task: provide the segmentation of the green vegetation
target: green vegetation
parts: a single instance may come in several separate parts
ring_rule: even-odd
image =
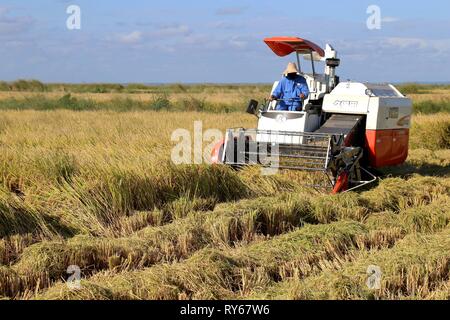
[[[436,101],[428,100],[419,102],[415,102],[413,105],[413,109],[415,113],[431,114],[434,113],[445,112],[450,113],[450,99],[443,99],[445,100],[440,100]]]
[[[446,84],[429,84],[411,83],[408,83],[404,84],[399,84],[398,89],[404,94],[420,94],[433,93],[431,92],[437,89],[442,90],[448,90],[450,89],[450,85]]]
[[[0,110],[48,110],[65,109],[79,111],[91,110],[130,111],[148,110],[225,112],[240,112],[244,111],[249,99],[254,98],[262,102],[270,90],[270,85],[257,84],[253,85],[247,84],[238,85],[216,84],[212,85],[204,84],[195,84],[189,85],[179,84],[157,85],[131,84],[127,85],[113,84],[44,84],[36,80],[19,80],[11,83],[0,82]],[[430,98],[413,101],[414,112],[426,114],[444,112],[450,112],[450,100],[446,95],[441,99]],[[402,93],[418,96],[426,96],[432,94],[438,90],[445,92],[450,89],[448,85],[405,84],[398,87]],[[35,93],[31,95],[20,95],[20,93]],[[439,92],[435,97],[439,97]]]
[[[154,97],[148,101],[141,101],[128,98],[116,98],[105,101],[98,101],[91,99],[79,98],[73,97],[70,93],[64,95],[60,98],[55,99],[40,95],[22,99],[13,98],[0,100],[0,110],[40,110],[47,111],[63,109],[78,111],[89,111],[102,110],[122,112],[129,111],[194,111],[217,112],[229,112],[245,110],[245,101],[237,105],[231,105],[224,103],[215,103],[205,102],[204,100],[195,98],[185,98],[174,102],[170,101],[166,95],[159,95]]]
[[[74,84],[62,83],[51,83],[45,84],[37,80],[19,80],[11,82],[0,81],[0,91],[18,91],[41,92],[61,92],[84,93],[143,93],[158,94],[181,93],[189,93],[193,94],[206,92],[211,93],[218,92],[235,91],[239,90],[247,92],[264,90],[269,91],[272,85],[258,84],[163,84],[159,85],[153,84],[139,84],[135,83],[127,84],[99,83]]]
[[[57,98],[51,98],[44,95],[35,95],[30,97],[20,98],[12,98],[0,99],[0,110],[46,110],[44,111],[63,109],[78,111],[86,111],[105,110],[121,112],[132,111],[191,111],[218,112],[222,113],[235,112],[244,112],[248,101],[243,97],[238,103],[216,102],[207,101],[207,99],[191,97],[180,98],[175,101],[170,100],[170,96],[164,94],[154,96],[147,101],[138,100],[130,98],[113,98],[109,100],[99,101],[92,99],[75,97],[69,93]],[[450,100],[428,101],[414,102],[413,109],[415,113],[430,114],[442,112],[450,112]]]

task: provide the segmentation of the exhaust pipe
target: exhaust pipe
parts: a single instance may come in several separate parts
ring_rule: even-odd
[[[337,53],[331,45],[327,44],[326,46],[325,55],[325,60],[326,64],[325,71],[325,75],[327,76],[328,82],[328,91],[331,92],[339,83],[339,78],[336,74],[336,69],[340,64],[340,59],[337,58]]]

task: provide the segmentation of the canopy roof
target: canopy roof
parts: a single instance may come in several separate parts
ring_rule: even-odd
[[[264,41],[271,49],[274,53],[281,57],[286,56],[294,52],[305,53],[316,52],[319,56],[324,57],[325,55],[324,51],[322,48],[310,41],[296,37],[273,37],[264,39]]]

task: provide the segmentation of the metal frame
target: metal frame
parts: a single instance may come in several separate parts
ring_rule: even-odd
[[[327,177],[328,183],[325,185],[306,185],[315,188],[323,188],[328,189],[333,188],[336,182],[334,177],[330,173],[330,166],[333,154],[339,146],[339,142],[343,141],[341,135],[318,133],[278,131],[236,128],[231,128],[226,131],[222,161],[224,164],[238,167],[256,165],[278,169],[296,170],[322,173]],[[266,156],[277,158],[275,165],[273,160],[271,163],[261,163],[259,157],[262,153],[258,152],[258,147],[265,144],[272,146],[277,146],[278,153],[271,153]],[[376,181],[377,177],[364,168],[359,166],[359,157],[352,166],[358,166],[355,170],[362,170],[372,179],[368,180],[350,180],[357,185],[343,192],[349,192]],[[244,146],[240,145],[234,154],[234,142],[232,149],[228,149],[230,139],[237,141],[244,141]],[[270,138],[266,141],[258,141],[257,136],[266,135]],[[227,156],[227,151],[233,150],[231,158]],[[284,140],[287,136],[291,139],[290,143]],[[256,144],[251,151],[250,144]],[[247,157],[253,155],[252,159]],[[246,139],[250,137],[255,139]],[[360,173],[357,177],[360,179]],[[284,164],[280,159],[284,160]]]
[[[313,51],[309,51],[309,55],[310,55],[312,70],[313,76],[315,79],[316,73],[314,60]],[[296,52],[297,64],[298,64],[299,72],[302,73],[301,65],[300,60],[300,54],[297,50]]]
[[[362,170],[371,177],[371,180],[370,180],[350,181],[354,183],[358,183],[357,185],[351,188],[344,191],[343,193],[349,192],[362,187],[371,183],[375,182],[378,178],[370,172],[364,168],[362,167],[358,168],[361,170]]]
[[[299,53],[300,52],[296,51],[297,62],[300,74],[302,72],[301,69],[300,58]]]
[[[313,51],[309,51],[309,55],[310,55],[312,71],[313,83],[313,88],[310,88],[310,93],[317,93],[316,74],[315,64],[314,60]],[[300,59],[300,54],[307,54],[307,52],[305,53],[301,53],[298,51],[296,51],[296,55],[298,67],[299,69],[299,73],[304,74],[302,71]]]
[[[305,133],[281,131],[263,130],[253,129],[233,128],[226,131],[222,160],[224,164],[240,167],[245,166],[258,165],[262,167],[270,167],[278,169],[296,170],[323,173],[327,178],[327,185],[307,185],[310,187],[331,189],[334,183],[333,179],[329,174],[328,166],[330,161],[333,139],[333,135],[318,133]],[[265,144],[272,147],[276,145],[277,153],[268,153],[267,157],[275,157],[276,161],[271,161],[271,163],[261,163],[258,156],[262,154],[256,148]],[[252,143],[257,145],[251,150],[246,150],[245,146],[238,146],[238,150],[229,149],[229,145],[230,139],[238,141],[244,136],[250,136],[254,139],[248,140],[248,145]],[[270,139],[263,141],[257,141],[257,136],[266,135]],[[233,152],[231,158],[227,156],[227,152]],[[245,158],[250,155],[253,159]],[[289,137],[290,141],[284,139]],[[283,139],[283,143],[279,142]]]

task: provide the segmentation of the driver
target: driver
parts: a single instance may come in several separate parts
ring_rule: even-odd
[[[282,79],[278,84],[271,96],[269,100],[280,100],[277,106],[276,110],[291,111],[301,111],[302,107],[302,102],[309,94],[309,90],[305,78],[300,75],[295,63],[290,62],[287,67],[283,74],[284,75]]]

